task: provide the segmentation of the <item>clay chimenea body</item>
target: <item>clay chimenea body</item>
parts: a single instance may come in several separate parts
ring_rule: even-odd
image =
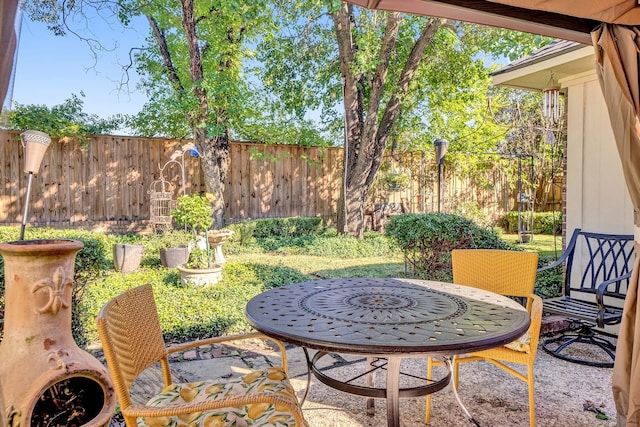
[[[35,240],[0,243],[0,254],[4,257],[5,298],[4,338],[0,344],[0,426],[21,427],[50,425],[57,426],[107,426],[114,412],[116,402],[112,383],[105,367],[95,358],[78,347],[72,337],[71,324],[71,305],[75,256],[83,246],[81,242],[72,240]]]

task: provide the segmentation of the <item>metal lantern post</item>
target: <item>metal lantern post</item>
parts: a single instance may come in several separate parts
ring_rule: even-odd
[[[441,210],[441,189],[442,173],[444,165],[444,159],[448,148],[449,142],[443,139],[436,139],[434,142],[436,153],[436,160],[438,168],[437,187],[438,194],[437,198],[438,202],[438,212],[442,211]]]
[[[19,240],[24,240],[24,235],[26,226],[28,211],[28,207],[31,189],[33,175],[38,173],[42,161],[47,148],[52,140],[48,134],[39,131],[27,130],[21,134],[21,140],[24,148],[25,156],[25,172],[28,173],[27,187],[25,195],[20,236]]]

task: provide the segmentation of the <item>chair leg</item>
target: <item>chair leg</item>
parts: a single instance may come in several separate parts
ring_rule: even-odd
[[[534,370],[533,361],[528,364],[528,382],[529,404],[529,409],[530,427],[536,427],[535,414],[535,403],[534,380]]]
[[[430,424],[431,410],[431,394],[427,394],[426,396],[425,417],[425,424]],[[430,380],[432,376],[433,368],[433,361],[431,357],[427,357],[427,379]]]

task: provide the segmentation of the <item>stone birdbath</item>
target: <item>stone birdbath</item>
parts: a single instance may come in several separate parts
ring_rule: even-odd
[[[213,256],[215,263],[220,265],[225,263],[227,261],[224,257],[222,249],[222,245],[232,236],[233,232],[232,230],[222,229],[220,230],[210,230],[208,233],[208,238],[210,245],[213,249]]]

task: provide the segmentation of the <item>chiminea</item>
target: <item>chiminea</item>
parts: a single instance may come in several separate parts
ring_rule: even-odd
[[[14,427],[45,426],[103,426],[108,425],[114,412],[116,402],[113,386],[106,369],[98,360],[78,347],[72,336],[71,325],[72,316],[71,304],[75,256],[83,246],[81,242],[72,240],[33,240],[0,243],[0,254],[4,257],[5,300],[4,336],[0,346],[0,426]]]

